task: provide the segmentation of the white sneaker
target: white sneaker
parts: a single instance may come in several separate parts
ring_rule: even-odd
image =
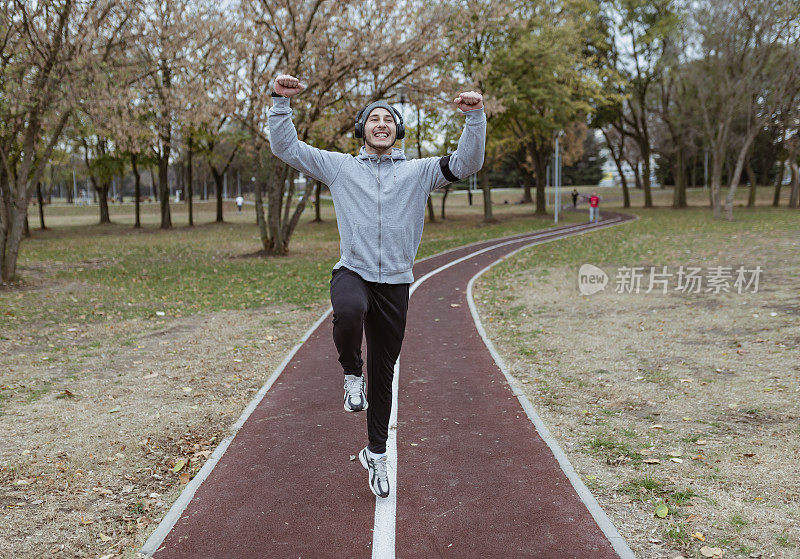
[[[386,455],[378,459],[373,459],[368,452],[368,447],[365,447],[359,454],[359,460],[364,468],[367,469],[369,476],[369,485],[372,492],[377,496],[384,498],[388,497],[390,490],[387,471],[387,459]]]
[[[365,390],[365,380],[363,375],[360,376],[345,374],[344,389],[344,409],[349,412],[357,412],[366,410],[368,406]]]

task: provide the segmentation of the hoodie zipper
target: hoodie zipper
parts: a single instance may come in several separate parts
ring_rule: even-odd
[[[379,226],[378,239],[378,246],[379,250],[378,259],[378,283],[381,283],[381,276],[382,262],[381,258],[382,250],[381,245],[382,243],[381,200],[380,166],[381,159],[379,155],[377,166],[377,173],[378,197],[378,222]]]

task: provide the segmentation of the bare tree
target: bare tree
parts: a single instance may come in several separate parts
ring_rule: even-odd
[[[354,115],[363,104],[379,98],[393,98],[401,85],[412,85],[416,90],[436,92],[438,84],[426,78],[443,54],[439,46],[448,11],[441,7],[407,0],[396,2],[379,1],[366,4],[352,0],[294,2],[290,0],[249,0],[242,3],[240,20],[250,29],[240,35],[242,92],[247,101],[240,110],[239,117],[258,144],[253,150],[260,155],[267,140],[265,121],[272,81],[278,73],[288,73],[304,79],[308,89],[293,102],[294,122],[300,139],[324,148],[352,149],[358,145],[344,135],[352,129]],[[295,202],[295,172],[276,159],[270,166],[272,172],[267,184],[267,215],[263,216],[263,204],[256,188],[256,207],[264,253],[272,255],[285,255],[288,251],[289,242],[314,187],[314,181],[306,181],[304,194]],[[404,29],[402,34],[387,33],[386,29]]]
[[[189,123],[197,114],[195,108],[202,105],[199,100],[206,92],[200,78],[209,71],[209,66],[218,63],[219,59],[216,55],[228,38],[230,27],[223,19],[225,8],[215,4],[188,0],[172,0],[168,2],[149,3],[139,14],[135,25],[139,32],[136,42],[138,63],[143,69],[142,87],[144,94],[141,102],[147,106],[153,118],[152,125],[157,140],[153,146],[158,165],[159,198],[161,209],[161,228],[172,228],[169,201],[169,165],[175,146],[180,144],[180,138],[176,136],[176,122]]]
[[[724,166],[731,146],[737,145],[734,164],[729,175],[729,189],[725,202],[727,219],[733,219],[733,199],[755,136],[775,114],[787,96],[793,96],[800,82],[800,58],[796,49],[800,15],[791,1],[752,0],[703,0],[694,9],[694,29],[697,39],[696,50],[702,54],[688,69],[687,78],[695,82],[694,90],[701,112],[705,139],[712,152],[711,198],[715,216],[719,216],[721,209],[720,191]],[[739,138],[734,137],[734,125],[739,115],[745,115],[747,125]]]
[[[0,194],[0,281],[9,282],[15,277],[20,241],[24,232],[29,201],[43,174],[50,156],[83,90],[83,81],[90,80],[97,62],[117,46],[116,34],[126,19],[124,7],[113,0],[38,2],[33,3],[20,0],[0,0],[0,95],[4,101],[0,105]]]

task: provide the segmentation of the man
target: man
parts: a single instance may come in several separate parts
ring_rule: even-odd
[[[592,194],[589,200],[589,222],[599,222],[599,204],[600,198],[598,197],[596,192],[592,192]]]
[[[573,189],[572,193],[571,193],[573,205],[573,209],[576,209],[577,201],[579,194],[577,190]]]
[[[237,207],[237,212],[241,212],[243,207],[244,199],[240,194],[239,196],[237,196],[235,200]]]
[[[350,412],[367,411],[368,445],[359,452],[359,460],[368,471],[370,488],[375,495],[386,498],[390,491],[386,469],[386,443],[392,399],[392,378],[404,335],[410,285],[413,281],[412,266],[421,240],[427,199],[433,190],[477,172],[483,166],[486,124],[481,94],[474,92],[464,92],[455,97],[454,104],[466,114],[466,124],[456,151],[449,156],[407,160],[403,152],[393,146],[405,133],[402,117],[394,108],[383,102],[371,103],[357,114],[354,134],[365,142],[357,156],[316,149],[299,140],[291,118],[290,98],[306,88],[294,76],[282,75],[276,78],[273,93],[274,101],[269,113],[270,146],[276,156],[299,171],[328,185],[333,199],[340,239],[340,259],[334,266],[330,289],[333,312],[333,338],[344,373],[344,409]],[[366,394],[360,343],[365,333],[367,344],[367,375],[369,379]]]

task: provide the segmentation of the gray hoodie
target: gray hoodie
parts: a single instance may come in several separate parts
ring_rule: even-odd
[[[486,118],[483,109],[466,111],[466,123],[455,152],[449,156],[449,165],[443,169],[441,160],[448,164],[447,158],[436,157],[408,160],[400,149],[394,148],[390,155],[379,156],[368,154],[363,146],[357,156],[314,148],[299,140],[291,118],[289,99],[276,97],[269,113],[270,150],[281,160],[303,173],[328,185],[332,194],[340,238],[340,259],[333,269],[344,266],[356,272],[365,280],[371,282],[398,284],[414,282],[412,267],[421,240],[427,199],[432,191],[451,182],[444,175],[448,169],[455,177],[464,178],[477,172],[483,165],[485,144]]]

